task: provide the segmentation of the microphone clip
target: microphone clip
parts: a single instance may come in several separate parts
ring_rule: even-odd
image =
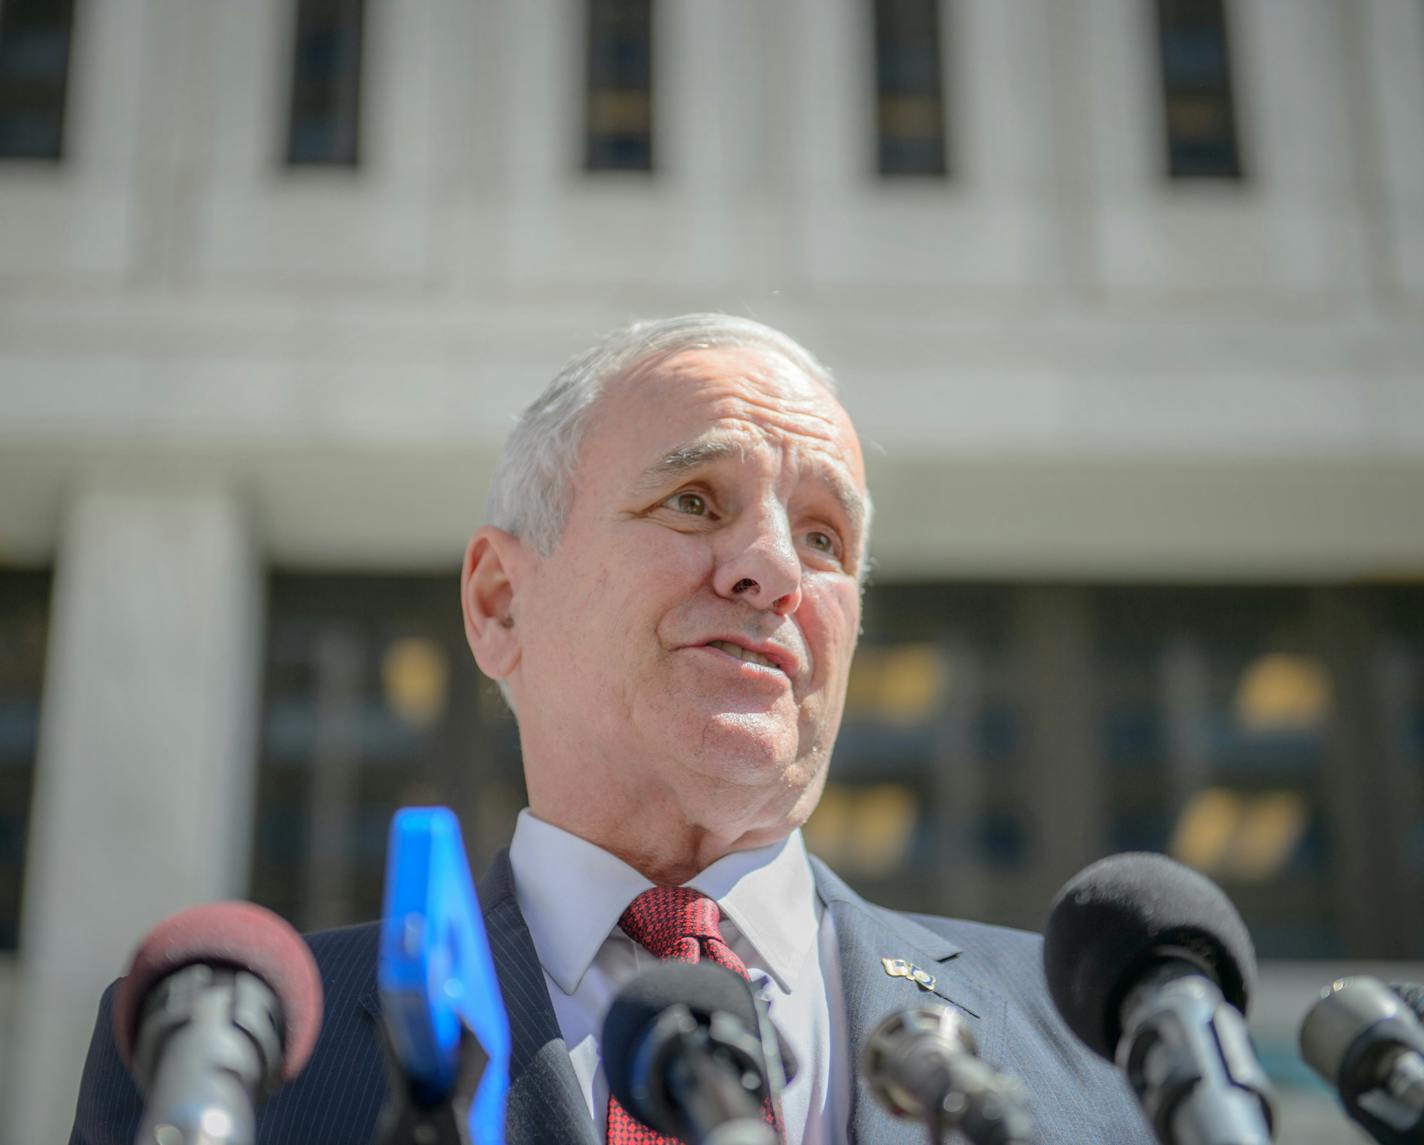
[[[1275,1118],[1274,1095],[1268,1079],[1253,1051],[1243,1015],[1226,1001],[1213,981],[1199,973],[1194,963],[1182,960],[1165,962],[1128,993],[1123,1007],[1124,1031],[1115,1056],[1161,1141],[1192,1141],[1261,1143],[1271,1140]]]
[[[455,1077],[448,1090],[442,1093],[427,1090],[406,1071],[388,1031],[381,1029],[387,1067],[387,1101],[381,1113],[375,1140],[380,1145],[485,1145],[475,1139],[471,1131],[471,1110],[490,1059],[480,1040],[469,1026],[462,1021],[455,1054]]]
[[[975,1036],[957,1013],[942,1006],[921,1006],[889,1014],[872,1033],[862,1054],[862,1072],[879,1104],[895,1117],[917,1120],[926,1126],[932,1144],[961,1139],[975,1145],[1028,1145],[1036,1138],[1024,1087],[1018,1079],[998,1073],[978,1057]]]
[[[1410,987],[1390,987],[1369,975],[1336,980],[1316,1001],[1301,1024],[1299,1038],[1302,1057],[1319,1075],[1336,1088],[1348,1115],[1382,1145],[1415,1145],[1424,1139],[1424,1026],[1417,1017],[1417,1001]]]

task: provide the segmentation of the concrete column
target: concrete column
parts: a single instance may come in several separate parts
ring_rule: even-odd
[[[137,940],[162,916],[194,902],[240,896],[246,885],[263,585],[242,511],[232,495],[219,491],[172,494],[120,491],[97,486],[84,490],[71,506],[60,549],[55,586],[20,943],[21,1001],[4,1127],[12,1144],[66,1140],[100,991],[123,970]]]

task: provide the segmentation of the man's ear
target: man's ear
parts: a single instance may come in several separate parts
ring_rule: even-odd
[[[497,681],[506,678],[518,664],[521,648],[515,621],[515,602],[520,574],[526,566],[524,545],[517,537],[492,526],[483,526],[472,536],[465,553],[461,575],[461,598],[465,632],[469,646],[481,671]]]

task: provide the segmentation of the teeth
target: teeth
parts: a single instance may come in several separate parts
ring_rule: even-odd
[[[775,669],[775,663],[764,655],[741,647],[726,641],[710,641],[709,646],[719,649],[742,660]]]

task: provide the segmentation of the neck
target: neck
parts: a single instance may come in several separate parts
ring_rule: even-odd
[[[825,778],[824,758],[817,754],[746,783],[745,776],[754,769],[689,764],[631,767],[623,754],[613,758],[587,739],[545,734],[545,729],[520,724],[529,806],[534,815],[613,854],[656,885],[681,885],[726,855],[765,846],[786,837],[809,817],[819,799]]]
[[[619,815],[601,815],[597,809],[569,801],[542,799],[530,790],[530,809],[539,819],[572,833],[619,858],[656,885],[676,886],[684,884],[725,855],[768,845],[786,836],[797,824],[781,820],[771,826],[749,826],[736,822],[715,826],[694,822],[677,813],[657,812],[645,804]]]

